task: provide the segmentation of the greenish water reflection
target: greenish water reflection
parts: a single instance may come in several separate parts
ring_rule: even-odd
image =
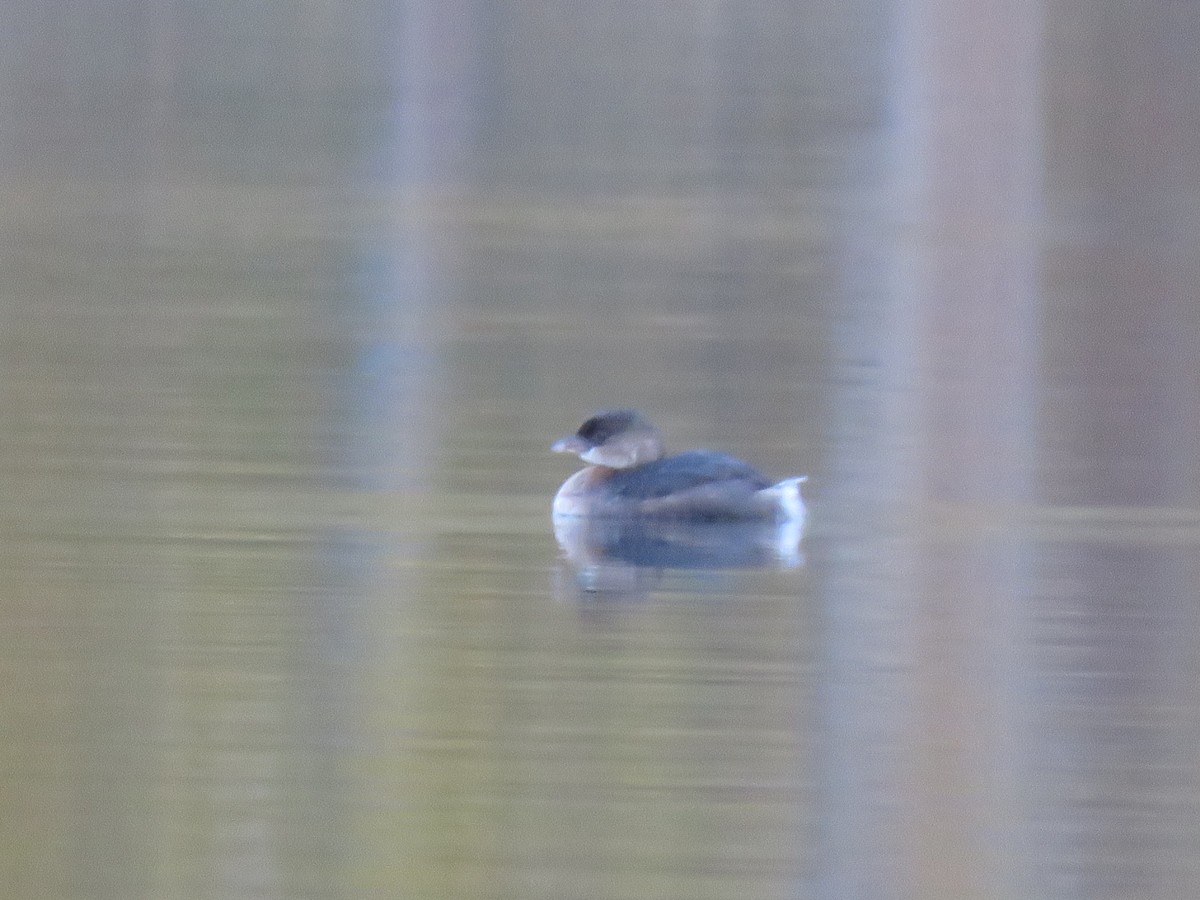
[[[1196,883],[1197,558],[1195,253],[1194,53],[1200,23],[1153,8],[1127,29],[1119,14],[1030,1],[979,28],[920,3],[810,8],[770,1],[711,9],[359,4],[348,10],[268,3],[237,17],[164,5],[74,16],[18,3],[7,30],[0,136],[0,539],[0,878],[13,896],[544,897],[1187,897]],[[772,471],[813,474],[805,567],[653,572],[625,597],[565,591],[548,502],[570,466],[547,447],[591,409],[616,403],[645,407],[677,448],[716,446]],[[1137,147],[1111,134],[1154,134]]]

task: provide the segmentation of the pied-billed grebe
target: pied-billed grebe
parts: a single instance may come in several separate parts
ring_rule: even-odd
[[[752,520],[799,523],[804,519],[804,506],[799,486],[807,476],[791,477],[773,484],[748,463],[726,454],[701,449],[665,457],[659,432],[636,410],[622,409],[599,412],[587,419],[575,434],[553,443],[552,451],[576,454],[590,465],[566,479],[555,497],[552,509],[555,516],[655,516],[702,520]]]

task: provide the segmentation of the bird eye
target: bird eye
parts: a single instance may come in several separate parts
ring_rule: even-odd
[[[583,438],[590,441],[597,438],[602,427],[602,420],[598,417],[593,417],[584,422],[580,427],[577,433],[579,437]]]

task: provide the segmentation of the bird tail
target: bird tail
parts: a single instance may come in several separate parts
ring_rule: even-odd
[[[760,495],[771,499],[778,510],[778,517],[780,521],[785,522],[802,523],[805,516],[805,506],[801,492],[800,485],[807,481],[807,476],[798,476],[784,479],[773,485],[759,491]]]

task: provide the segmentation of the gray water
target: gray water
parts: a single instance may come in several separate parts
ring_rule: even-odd
[[[10,897],[848,898],[1183,898],[1200,893],[1200,255],[1200,9],[1187,4],[856,2],[831,4],[284,4],[239,6],[10,4],[0,36],[0,877]],[[800,559],[749,566],[619,566],[599,591],[563,553],[550,526],[549,499],[573,465],[547,448],[595,407],[639,405],[678,449],[704,445],[740,454],[776,477],[807,472],[810,520]]]

